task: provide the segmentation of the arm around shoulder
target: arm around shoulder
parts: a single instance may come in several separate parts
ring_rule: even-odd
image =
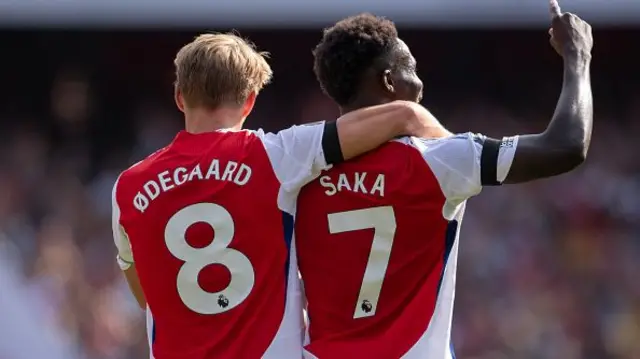
[[[416,103],[405,101],[396,101],[386,104],[369,107],[348,113],[337,120],[337,135],[343,159],[347,160],[372,150],[396,137],[406,135],[431,138],[444,137],[451,135],[425,108]]]

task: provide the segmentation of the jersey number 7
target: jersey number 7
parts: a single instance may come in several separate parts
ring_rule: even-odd
[[[373,228],[374,232],[373,240],[366,267],[355,308],[353,319],[375,316],[378,301],[387,269],[396,230],[396,220],[392,206],[377,207],[334,213],[328,215],[329,232],[334,234]]]

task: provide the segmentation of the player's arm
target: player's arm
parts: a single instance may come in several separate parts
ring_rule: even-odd
[[[146,309],[146,302],[135,266],[135,264],[131,264],[129,268],[123,270],[124,275],[130,289],[141,309]]]
[[[590,26],[573,14],[561,14],[557,4],[551,1],[553,18],[552,35],[552,44],[562,56],[564,63],[563,86],[554,114],[546,130],[540,134],[519,136],[518,147],[508,176],[504,183],[519,183],[565,173],[579,166],[586,158],[592,132],[593,110],[593,103],[590,79],[590,68],[592,39]],[[485,144],[485,150],[495,154],[497,145],[496,141]],[[487,159],[493,155],[487,154]]]
[[[584,162],[591,139],[593,113],[591,88],[589,76],[589,58],[579,54],[568,54],[565,58],[564,78],[562,91],[553,116],[546,130],[540,134],[520,136],[517,150],[509,176],[505,179],[505,183],[519,183],[552,176],[568,172]],[[497,143],[491,143],[491,151],[496,152]]]
[[[129,238],[119,222],[120,213],[116,198],[116,192],[118,184],[117,180],[112,193],[112,227],[114,240],[118,252],[117,257],[117,262],[125,277],[131,291],[139,305],[141,309],[146,309],[146,302],[134,263]]]
[[[451,136],[441,140],[413,139],[416,146],[420,151],[437,178],[447,198],[455,204],[479,193],[484,186],[493,186],[505,183],[519,183],[552,176],[570,171],[582,163],[585,159],[591,136],[592,118],[592,99],[589,75],[589,56],[582,53],[567,50],[563,55],[565,59],[564,80],[562,91],[553,117],[546,131],[540,134],[505,137],[499,140],[472,133]]]
[[[329,164],[351,159],[374,149],[392,139],[404,135],[437,138],[451,135],[429,112],[420,105],[412,102],[396,101],[391,103],[366,108],[351,112],[341,117],[335,123],[326,123],[330,130],[325,132],[323,140],[323,147]]]

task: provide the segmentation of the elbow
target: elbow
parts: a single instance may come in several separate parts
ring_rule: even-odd
[[[581,134],[580,136],[576,136],[573,140],[571,145],[566,147],[565,152],[568,162],[575,168],[579,166],[585,162],[587,158],[588,151],[590,143],[589,137],[586,137]]]
[[[567,172],[575,169],[581,165],[585,162],[587,157],[588,147],[584,145],[576,145],[562,150],[561,161],[564,165],[563,167],[565,168]]]
[[[545,133],[541,138],[543,146],[549,149],[550,158],[557,164],[558,168],[562,172],[568,172],[582,165],[586,160],[590,141],[583,133],[575,134],[565,132],[560,136],[554,136],[549,133]]]
[[[588,144],[586,144],[582,146],[581,145],[579,153],[576,154],[576,157],[579,158],[580,162],[579,164],[581,164],[586,161],[589,147]]]

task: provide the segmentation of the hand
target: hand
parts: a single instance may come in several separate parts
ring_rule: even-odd
[[[552,25],[549,31],[551,37],[550,42],[554,49],[562,56],[568,53],[573,53],[590,54],[593,44],[593,40],[591,27],[588,23],[571,13],[562,13],[557,0],[549,0],[550,13],[552,18]]]
[[[411,127],[407,130],[407,134],[413,136],[429,139],[444,138],[452,135],[452,133],[447,130],[428,110],[419,104],[414,102],[403,102],[403,103],[411,108],[414,117],[417,121],[413,121]]]

